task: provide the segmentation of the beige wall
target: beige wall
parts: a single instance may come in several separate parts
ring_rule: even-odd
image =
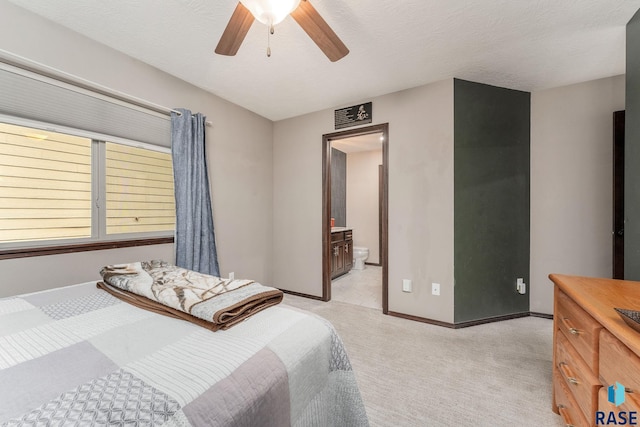
[[[347,154],[346,207],[347,226],[353,229],[354,246],[365,247],[369,249],[369,256],[366,262],[376,264],[380,262],[379,249],[379,166],[383,161],[381,149],[373,151],[353,152]]]
[[[183,107],[205,114],[214,125],[207,128],[207,150],[213,209],[220,264],[223,276],[234,270],[237,278],[248,277],[266,284],[272,284],[272,144],[273,126],[272,122],[234,104],[230,103],[147,65],[43,19],[7,2],[0,2],[0,13],[3,23],[0,27],[0,49],[64,71],[128,94],[168,107]],[[5,295],[42,286],[41,266],[50,262],[49,258],[36,257],[18,261],[0,261],[0,292]],[[87,269],[84,274],[67,275],[69,269],[79,269],[78,264],[103,265],[105,259],[115,259],[101,250],[80,255],[67,255],[56,258],[48,272],[50,286],[65,285],[94,279]],[[168,253],[164,247],[122,251],[132,260],[154,257],[166,257]]]
[[[163,259],[170,262],[174,261],[173,244],[160,245],[125,248],[70,254],[65,254],[27,258],[20,258],[0,261],[0,298],[13,295],[38,291],[46,289],[91,281],[100,279],[99,272],[104,265],[126,263],[138,260]]]
[[[553,313],[553,290],[547,274],[558,273],[605,277],[612,276],[612,112],[624,109],[624,75],[532,93],[531,101],[531,222],[530,305],[532,312]]]
[[[389,310],[453,323],[453,79],[369,99],[373,102],[374,123],[389,122]],[[333,108],[274,123],[274,283],[285,289],[318,296],[322,294],[321,250],[322,134],[333,132]],[[413,279],[414,293],[402,293],[402,279]],[[430,292],[431,282],[442,283],[441,297],[432,296]]]

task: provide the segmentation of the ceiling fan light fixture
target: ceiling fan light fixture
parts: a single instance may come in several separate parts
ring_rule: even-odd
[[[276,25],[281,22],[293,11],[298,7],[300,0],[240,0],[243,5],[249,10],[256,20],[268,26]]]
[[[338,61],[349,53],[349,50],[308,0],[239,0],[237,5],[221,37],[215,50],[217,54],[228,56],[234,56],[237,52],[255,19],[266,25],[269,30],[267,35],[268,45],[270,35],[273,34],[273,26],[281,22],[289,15],[297,22],[304,31],[326,56],[332,62]],[[270,56],[270,48],[267,48],[267,56]]]

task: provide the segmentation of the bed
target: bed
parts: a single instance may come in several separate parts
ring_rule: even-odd
[[[349,360],[339,336],[329,322],[310,313],[282,304],[265,309],[227,330],[211,331],[186,321],[165,316],[133,306],[96,287],[96,281],[30,294],[0,299],[0,426],[121,425],[164,426],[368,426],[366,414]]]

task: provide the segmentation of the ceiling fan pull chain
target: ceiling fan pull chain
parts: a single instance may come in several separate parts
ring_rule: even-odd
[[[271,57],[270,38],[271,35],[274,34],[274,29],[273,24],[270,24],[268,27],[268,42],[267,53],[267,57]]]

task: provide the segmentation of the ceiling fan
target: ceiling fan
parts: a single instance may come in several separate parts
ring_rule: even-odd
[[[293,18],[333,63],[348,54],[349,50],[311,4],[306,0],[240,0],[225,29],[215,50],[218,55],[234,56],[237,52],[254,20],[256,19],[269,27],[271,35],[273,33],[273,26],[277,24],[290,14]]]

